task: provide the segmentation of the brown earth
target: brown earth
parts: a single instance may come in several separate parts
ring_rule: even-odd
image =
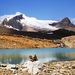
[[[52,41],[52,40],[43,39],[31,38],[27,37],[23,36],[25,37],[21,36],[12,36],[4,35],[0,35],[0,48],[45,48],[52,47],[56,47],[56,46]]]

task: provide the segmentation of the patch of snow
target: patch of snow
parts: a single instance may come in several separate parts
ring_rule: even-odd
[[[7,69],[12,69],[10,68],[15,67],[15,64],[7,64],[6,70]]]
[[[71,19],[70,19],[73,24],[75,25],[75,18]]]
[[[1,16],[0,19],[1,23],[5,18],[7,18],[7,22],[8,21],[16,15],[3,15],[5,16]]]
[[[21,14],[23,13],[17,12],[15,13],[17,14],[9,15],[0,16],[0,22],[2,22],[6,17],[8,22],[11,18],[12,18]]]
[[[20,22],[23,26],[30,27],[38,31],[38,30],[43,31],[54,31],[60,29],[55,27],[53,26],[48,25],[50,24],[58,21],[54,21],[50,20],[51,21],[47,20],[41,20],[33,19],[28,17],[26,18],[21,20],[21,22]],[[23,28],[23,30],[24,30],[24,29]]]
[[[19,29],[17,29],[9,25],[3,25],[7,28],[12,29],[19,31]]]

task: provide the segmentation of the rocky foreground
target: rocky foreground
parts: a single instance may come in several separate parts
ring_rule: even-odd
[[[17,64],[17,65],[12,65],[12,64],[2,64],[0,65],[0,75],[75,75],[75,61],[58,61],[58,62],[48,62],[48,63],[42,63],[40,67],[36,66],[38,62],[34,62],[36,64],[33,68],[33,69],[32,68],[30,72],[28,68],[26,68],[27,67],[26,64]],[[30,66],[33,64],[33,62],[28,62],[31,63],[29,64]],[[34,68],[35,67],[35,69]],[[37,69],[38,68],[38,70]],[[31,64],[31,65],[30,64]],[[35,70],[35,71],[34,70]],[[32,72],[31,71],[32,71]]]
[[[58,62],[50,62],[45,64],[42,69],[41,73],[38,74],[41,75],[75,75],[75,61],[60,61]]]

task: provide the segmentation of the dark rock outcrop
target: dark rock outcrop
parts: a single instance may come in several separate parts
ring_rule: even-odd
[[[21,22],[20,24],[20,19],[23,19],[22,15],[17,15],[19,16],[16,16],[12,18],[8,21],[7,22],[7,18],[4,19],[2,23],[2,25],[6,25],[11,26],[16,29],[21,30],[22,30],[22,27],[23,29]]]
[[[18,20],[23,19],[23,15],[22,14],[14,17],[13,18],[14,20]]]

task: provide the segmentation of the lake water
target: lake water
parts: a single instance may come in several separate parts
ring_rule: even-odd
[[[52,61],[65,60],[75,60],[75,49],[65,48],[41,48],[37,49],[39,48],[35,49],[36,48],[32,49],[0,49],[0,63],[4,63],[17,64],[23,63],[28,60],[30,59],[28,58],[30,54],[31,55],[35,55],[36,54],[38,58],[39,61],[44,62]]]

